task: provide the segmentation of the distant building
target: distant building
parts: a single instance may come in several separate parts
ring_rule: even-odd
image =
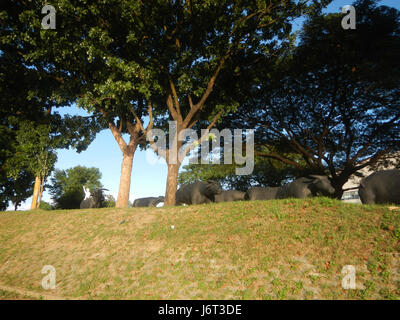
[[[362,179],[376,171],[383,170],[387,170],[397,168],[399,168],[400,162],[400,152],[395,152],[378,161],[376,165],[366,167],[358,171],[357,174],[353,174],[348,181],[344,184],[343,189],[353,188],[358,187]],[[358,188],[353,190],[349,190],[344,192],[341,200],[345,202],[356,203],[361,203],[358,193]]]
[[[361,203],[360,197],[359,197],[358,193],[358,189],[354,190],[352,190],[346,191],[344,192],[342,197],[341,200],[345,202],[354,203]]]

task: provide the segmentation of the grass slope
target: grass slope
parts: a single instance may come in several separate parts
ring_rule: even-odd
[[[53,296],[69,299],[399,299],[400,295],[400,211],[390,211],[385,206],[367,206],[348,204],[326,198],[315,198],[304,200],[251,201],[168,208],[99,209],[58,211],[8,212],[0,214],[0,298],[6,299]],[[41,287],[42,267],[49,264],[56,268],[56,290],[45,290]],[[357,290],[344,290],[341,285],[344,276],[341,272],[344,265],[355,265]],[[17,288],[15,294],[5,288]]]

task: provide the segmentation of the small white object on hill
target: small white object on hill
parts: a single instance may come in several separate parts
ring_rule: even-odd
[[[89,199],[91,195],[90,190],[89,188],[84,188],[86,187],[82,186],[85,194],[85,196],[84,200]]]

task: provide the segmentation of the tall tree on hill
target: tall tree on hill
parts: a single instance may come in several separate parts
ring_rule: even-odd
[[[50,126],[46,125],[38,125],[37,123],[30,121],[22,121],[19,119],[14,119],[15,123],[19,127],[16,133],[16,146],[14,155],[5,164],[10,175],[16,178],[20,174],[20,170],[24,168],[35,175],[35,181],[31,209],[39,208],[45,180],[51,171],[57,158],[52,144],[51,137]]]
[[[109,127],[123,154],[123,158],[117,207],[126,207],[128,203],[133,156],[138,145],[144,145],[146,135],[151,131],[154,117],[165,128],[164,120],[175,120],[177,124],[176,137],[186,129],[194,127],[201,120],[207,123],[207,127],[212,127],[223,114],[238,105],[226,91],[217,90],[219,78],[240,80],[239,76],[233,78],[233,72],[241,69],[243,61],[259,61],[262,56],[272,58],[279,41],[285,39],[290,28],[290,20],[304,12],[317,10],[329,0],[297,1],[292,0],[252,1],[161,1],[108,0],[93,4],[85,1],[80,3],[64,0],[54,0],[53,4],[57,13],[57,30],[42,30],[35,10],[40,10],[37,4],[26,4],[15,9],[29,27],[21,30],[16,36],[31,48],[30,57],[44,63],[46,70],[65,83],[65,87],[77,95],[80,105],[94,112]],[[167,160],[168,166],[166,205],[174,205],[180,159],[170,159],[168,150],[155,147],[156,151]],[[183,143],[172,136],[169,150],[178,150]],[[143,126],[146,114],[151,119],[147,126]],[[129,133],[129,143],[123,139],[123,133]]]
[[[144,6],[140,8],[139,14],[143,19],[147,49],[146,56],[151,57],[153,82],[161,88],[161,95],[151,98],[159,111],[166,104],[165,117],[159,117],[157,124],[164,128],[168,127],[166,122],[173,120],[174,124],[169,132],[169,144],[165,147],[155,146],[151,131],[149,135],[152,149],[166,160],[168,167],[165,200],[165,205],[175,205],[178,171],[185,155],[196,146],[191,139],[188,145],[182,135],[188,129],[212,128],[223,115],[237,107],[238,102],[235,98],[235,90],[242,90],[256,81],[246,77],[247,69],[255,68],[258,64],[272,62],[277,49],[281,43],[277,39],[285,43],[290,29],[290,20],[311,8],[316,10],[316,0],[310,8],[304,2],[286,1],[254,2],[236,2],[228,1],[196,3],[191,1],[177,2],[165,2],[160,7]],[[198,142],[205,140],[208,134],[202,134]]]
[[[341,26],[342,14],[317,15],[306,22],[301,34],[301,40],[297,48],[288,54],[275,73],[265,80],[259,94],[246,105],[243,105],[235,120],[237,125],[244,123],[257,128],[258,146],[268,149],[271,145],[289,147],[294,153],[301,154],[307,166],[315,172],[330,174],[336,191],[336,195],[339,199],[343,192],[342,187],[352,174],[365,167],[375,164],[381,157],[400,149],[400,80],[400,71],[398,60],[400,53],[400,28],[399,11],[385,6],[377,7],[375,1],[361,0],[354,3],[357,14],[356,30],[344,30]],[[295,162],[281,154],[267,151],[264,156],[277,159],[302,170],[302,164]]]
[[[21,171],[27,171],[33,174],[35,178],[33,190],[31,209],[35,209],[39,208],[46,180],[53,170],[57,157],[56,153],[57,149],[73,147],[79,152],[86,149],[89,144],[93,139],[93,134],[99,130],[99,127],[93,119],[79,116],[72,117],[68,116],[62,118],[56,113],[54,114],[45,116],[37,121],[25,120],[15,117],[9,117],[9,123],[13,126],[15,135],[15,146],[13,154],[3,163],[8,176],[17,180],[21,175]]]
[[[35,16],[34,12],[29,12],[29,5],[25,8],[24,3],[16,1],[4,11],[0,10],[1,21],[0,26],[0,130],[2,145],[0,152],[0,181],[2,193],[0,197],[1,206],[4,210],[10,200],[19,205],[33,190],[32,210],[39,207],[45,179],[49,175],[56,158],[55,154],[56,149],[73,147],[79,152],[85,149],[95,137],[96,133],[101,129],[100,125],[94,117],[68,116],[61,117],[53,108],[60,107],[70,104],[75,99],[67,85],[72,85],[62,77],[68,75],[62,71],[54,70],[42,60],[35,58],[32,44],[27,39],[29,27],[29,13]],[[40,23],[40,19],[36,16],[36,20]],[[41,33],[42,38],[47,34]],[[19,200],[14,202],[13,197]]]
[[[66,170],[62,170],[56,169],[51,179],[51,185],[49,189],[51,195],[56,204],[56,208],[67,209],[75,209],[79,208],[81,202],[84,197],[84,192],[82,186],[89,188],[92,191],[97,188],[102,188],[102,185],[100,181],[102,175],[98,168],[93,167],[89,168],[82,166],[77,166]]]

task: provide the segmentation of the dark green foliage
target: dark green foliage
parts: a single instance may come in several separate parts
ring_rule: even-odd
[[[279,186],[286,181],[291,180],[301,175],[302,171],[296,169],[279,161],[267,158],[260,157],[256,157],[254,169],[253,173],[249,175],[236,175],[235,171],[236,167],[234,164],[190,164],[183,167],[184,171],[180,172],[179,177],[179,184],[195,182],[199,180],[203,181],[212,179],[220,182],[224,189],[228,190],[232,189],[236,190],[245,191],[254,186],[270,186],[272,187]]]
[[[238,126],[244,123],[248,126],[257,128],[256,143],[268,149],[271,145],[281,151],[282,147],[300,155],[308,168],[316,173],[331,174],[337,197],[341,197],[343,184],[358,170],[375,163],[384,155],[400,150],[400,69],[398,61],[400,54],[400,14],[396,9],[385,7],[376,7],[375,1],[356,1],[357,23],[357,30],[343,30],[341,26],[342,14],[315,15],[307,20],[302,31],[299,45],[284,56],[275,71],[265,74],[263,84],[247,103],[242,105],[233,122]],[[304,167],[284,156],[281,152],[265,152],[265,156],[280,160],[300,169]]]
[[[0,173],[3,176],[0,176],[1,181],[0,190],[0,210],[4,212],[7,208],[10,202],[14,205],[14,209],[17,210],[18,206],[30,196],[32,195],[33,187],[34,175],[29,171],[22,169],[16,175],[12,177],[8,177]]]
[[[97,132],[101,129],[94,119],[78,116],[73,117],[67,116],[62,118],[56,113],[52,115],[47,115],[42,114],[42,119],[34,121],[20,117],[10,116],[3,120],[3,125],[0,124],[0,131],[1,139],[4,143],[0,153],[0,161],[1,167],[0,171],[2,188],[4,188],[6,194],[19,194],[18,199],[23,201],[33,194],[31,186],[36,176],[43,177],[44,182],[52,171],[57,158],[56,153],[56,149],[73,147],[78,152],[85,150],[94,139]],[[0,200],[6,206],[6,197],[1,197]],[[18,187],[18,190],[14,190],[13,187]],[[25,187],[21,186],[24,181]]]
[[[48,203],[44,201],[42,201],[40,202],[40,206],[39,208],[43,210],[53,210],[52,206]]]
[[[111,195],[106,195],[105,197],[105,201],[102,202],[102,206],[107,208],[111,208],[116,206],[116,202],[115,198]]]
[[[83,186],[88,187],[92,194],[94,189],[103,187],[100,182],[101,176],[99,169],[93,167],[89,168],[82,166],[78,166],[65,170],[58,170],[56,169],[51,180],[52,185],[50,186],[49,191],[56,204],[56,207],[62,209],[76,209],[80,207],[80,204],[84,197]]]
[[[39,30],[41,18],[40,14],[43,3],[14,1],[8,5],[6,10],[2,7],[0,11],[0,156],[0,185],[2,192],[0,196],[0,208],[5,209],[10,200],[7,195],[19,195],[18,199],[24,201],[32,191],[31,186],[36,175],[45,180],[50,173],[56,160],[55,149],[73,147],[79,152],[85,149],[102,127],[91,117],[62,117],[52,109],[70,104],[77,98],[72,92],[70,82],[66,81],[66,72],[55,70],[53,66],[40,59],[34,48],[39,49],[40,37],[45,37],[45,33],[37,32],[38,38],[28,35],[31,30]],[[32,10],[35,4],[38,10]]]

